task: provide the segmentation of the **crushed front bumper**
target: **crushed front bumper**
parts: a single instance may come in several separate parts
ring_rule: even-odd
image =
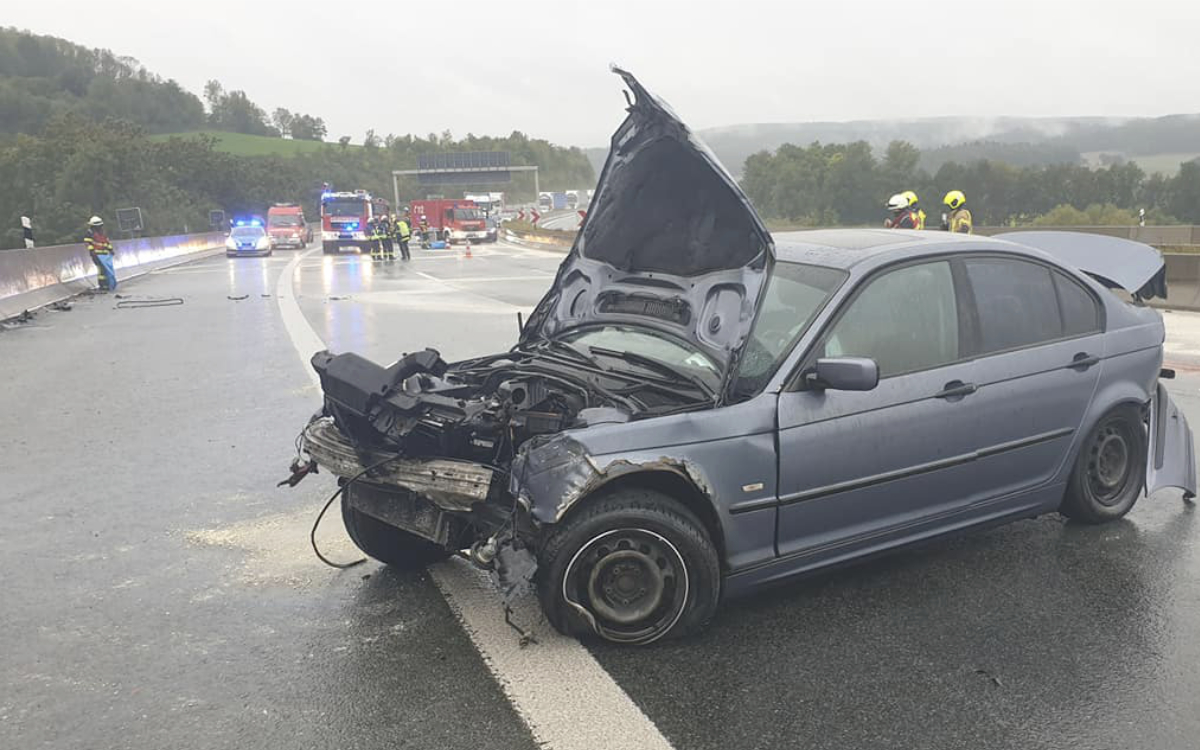
[[[336,426],[330,417],[312,421],[304,431],[303,448],[318,464],[335,475],[348,478],[359,476],[368,466],[381,465],[362,476],[364,480],[376,485],[392,486],[421,495],[443,510],[454,512],[470,512],[474,506],[485,502],[490,494],[495,471],[478,463],[445,458],[390,458],[393,454],[376,450],[358,451]]]

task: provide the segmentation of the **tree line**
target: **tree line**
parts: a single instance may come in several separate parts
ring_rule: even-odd
[[[1148,223],[1200,223],[1200,161],[1185,162],[1177,175],[1147,174],[1135,163],[1117,160],[1097,169],[1071,163],[1015,165],[987,159],[945,162],[933,172],[921,168],[922,152],[910,143],[894,140],[879,157],[865,141],[843,144],[784,145],[773,152],[764,151],[750,156],[745,162],[743,188],[764,217],[802,225],[820,226],[881,224],[886,214],[884,204],[891,195],[908,189],[918,193],[923,208],[932,216],[941,211],[941,197],[952,188],[964,191],[977,224],[1000,225],[1034,223],[1057,208],[1059,218],[1087,216],[1109,221],[1136,216],[1138,209],[1146,209]]]
[[[117,207],[142,207],[146,235],[207,231],[209,210],[221,209],[231,216],[264,213],[273,202],[298,202],[315,218],[322,184],[327,182],[339,190],[363,189],[392,200],[392,170],[416,168],[418,155],[438,152],[496,150],[509,151],[514,165],[538,164],[543,187],[565,189],[594,185],[595,175],[582,150],[563,148],[518,132],[500,138],[469,135],[456,139],[448,132],[427,137],[387,135],[364,147],[327,144],[316,151],[288,156],[237,157],[217,149],[215,138],[201,135],[152,139],[145,128],[117,118],[98,121],[72,112],[53,117],[37,134],[18,134],[0,148],[0,248],[22,247],[20,216],[31,216],[39,246],[79,241],[88,217],[97,213],[113,224]],[[510,187],[457,185],[439,189],[450,197],[475,189],[506,189],[520,198],[533,199],[532,183],[515,181]],[[432,189],[408,178],[399,182],[401,202],[425,197]]]

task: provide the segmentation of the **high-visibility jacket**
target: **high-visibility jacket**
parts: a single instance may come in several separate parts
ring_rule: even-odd
[[[911,210],[903,210],[893,216],[885,221],[885,228],[918,229],[918,221],[917,214]]]
[[[411,237],[411,231],[407,221],[401,219],[396,222],[397,233],[399,238],[402,242],[408,242]]]
[[[925,212],[918,208],[915,212],[917,226],[916,229],[924,230],[926,225],[926,220],[927,216]]]
[[[113,246],[111,242],[103,232],[89,230],[83,241],[91,254],[113,254]]]
[[[960,208],[949,213],[948,227],[949,231],[955,233],[964,233],[969,234],[973,233],[973,223],[971,214],[969,210],[965,208]]]

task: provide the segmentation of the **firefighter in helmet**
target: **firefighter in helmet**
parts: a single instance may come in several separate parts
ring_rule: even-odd
[[[907,198],[902,194],[895,194],[888,200],[886,207],[891,213],[890,217],[885,220],[884,224],[885,228],[912,229],[917,229],[917,214],[910,209]]]
[[[411,238],[411,229],[409,223],[408,212],[406,208],[404,215],[397,217],[393,223],[396,235],[396,240],[399,246],[400,252],[403,260],[410,260],[409,242]]]
[[[919,199],[916,193],[910,189],[901,193],[905,198],[908,204],[909,209],[913,211],[916,219],[917,229],[924,230],[926,221],[927,215],[918,205]]]
[[[392,224],[387,213],[383,213],[379,216],[378,223],[379,240],[381,247],[381,255],[384,260],[392,261],[395,259]]]
[[[945,206],[949,210],[949,214],[943,214],[942,229],[950,232],[971,234],[973,230],[973,221],[971,213],[965,206],[966,199],[964,193],[959,190],[952,190],[946,194],[943,201]]]
[[[114,247],[105,232],[103,220],[98,216],[92,216],[89,221],[84,241],[90,256],[97,268],[99,289],[103,291],[115,291],[117,287],[117,282],[114,265]]]

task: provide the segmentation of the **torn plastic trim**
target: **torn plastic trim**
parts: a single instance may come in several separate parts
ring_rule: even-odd
[[[644,462],[621,458],[608,461],[592,455],[582,443],[569,435],[559,434],[542,439],[529,441],[514,458],[509,483],[509,491],[527,510],[534,521],[541,524],[558,523],[581,500],[617,478],[639,473],[668,472],[683,478],[711,501],[714,497],[713,489],[701,470],[691,460],[665,455]]]

